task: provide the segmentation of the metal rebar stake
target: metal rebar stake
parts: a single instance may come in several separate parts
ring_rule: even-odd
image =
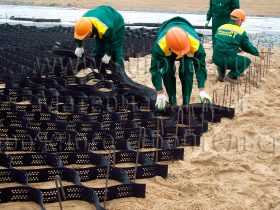
[[[257,78],[256,79],[256,86],[257,88],[257,83],[259,80],[259,65],[258,67],[257,63],[255,63],[256,73]]]
[[[155,162],[159,161],[158,160],[158,144],[160,136],[160,131],[162,136],[164,135],[164,128],[163,119],[161,118],[157,118],[157,127],[156,142],[156,156],[155,160],[156,158]]]
[[[249,76],[248,80],[249,84],[248,83],[249,95],[251,92],[251,78],[252,72],[252,68],[250,65],[249,71],[249,75],[247,76]]]
[[[158,151],[159,141],[160,135],[158,134],[156,134],[156,150],[155,161],[157,164],[158,160]]]
[[[228,97],[228,88],[229,90],[228,84],[225,84],[224,88],[223,99],[222,106],[225,106],[225,97]]]
[[[201,134],[203,134],[203,125],[205,117],[204,115],[205,113],[204,114],[205,110],[205,103],[206,99],[204,100],[203,100],[202,104],[203,102],[202,107],[202,115],[201,119],[202,117],[201,122]]]
[[[265,60],[266,56],[266,53],[264,53],[265,57],[263,60],[263,72],[261,73],[263,73],[262,77],[264,78],[265,77],[266,65],[266,58]]]
[[[113,161],[112,159],[114,168],[115,166],[115,164],[116,160],[115,162],[116,156],[115,145],[115,141],[112,135],[110,134],[105,135],[108,137],[109,137],[110,141],[111,139],[112,145],[111,143],[109,150],[110,148],[109,152],[112,152],[110,151],[112,148],[113,152]],[[111,161],[111,155],[109,159],[109,165]]]
[[[255,64],[256,74],[255,86],[257,89],[258,85],[258,70],[256,65]]]
[[[188,104],[188,127],[191,132],[191,107],[190,106],[192,105]],[[176,136],[177,136],[177,135],[176,134]]]
[[[146,133],[146,128],[144,127],[140,127],[139,132],[139,136],[137,146],[136,160],[135,163],[134,176],[133,174],[134,183],[136,183],[137,173],[137,165],[139,160],[140,144],[140,143],[142,140],[143,138],[143,143],[145,143]]]
[[[111,156],[111,152],[112,148],[114,151],[114,146],[110,146],[109,151],[108,158],[108,162],[106,170],[106,180],[105,184],[104,199],[104,209],[106,209],[106,205],[108,192],[108,182],[110,171],[110,164]]]
[[[244,95],[246,95],[247,91],[247,87],[249,78],[250,67],[249,70],[246,74],[245,81],[244,91]]]
[[[272,46],[270,46],[269,53],[269,64],[268,64],[270,67],[271,62],[272,48]]]
[[[234,89],[235,84],[233,83],[231,83],[230,86],[231,86],[230,91],[230,96],[229,94],[230,98],[229,104],[228,108],[230,108],[232,103],[232,93]]]
[[[183,109],[181,107],[178,109],[177,116],[176,129],[175,136],[177,136],[178,132],[178,128],[180,123],[180,119],[183,125],[184,124],[184,120]]]
[[[212,99],[213,104],[217,104],[218,105],[217,101],[218,103],[217,90],[216,88],[214,91],[213,89],[213,93],[212,96],[213,94]]]
[[[160,134],[161,132],[161,135],[164,135],[164,130],[163,119],[158,117],[157,118],[157,134]]]
[[[268,61],[269,63],[268,58],[269,60],[269,52],[267,52],[265,57],[266,63],[266,69],[265,73],[267,76],[268,73],[269,65]],[[269,49],[268,48],[268,50],[269,50]]]
[[[263,60],[259,59],[260,60],[259,65],[259,82],[261,82],[262,72],[262,61]]]
[[[240,91],[241,81],[239,77],[237,87],[237,100],[239,103],[240,95]]]
[[[176,148],[179,146],[179,140],[178,136],[175,136],[174,138],[174,142],[173,147]]]
[[[55,183],[56,187],[57,195],[59,202],[60,210],[63,210],[62,201],[63,200],[61,199],[66,200],[66,197],[64,189],[62,184],[61,177],[58,175],[56,175],[55,178]]]

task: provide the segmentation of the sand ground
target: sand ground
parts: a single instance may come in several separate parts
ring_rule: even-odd
[[[8,3],[9,4],[20,4],[24,3],[27,4],[44,5],[53,6],[63,6],[85,8],[91,8],[102,5],[109,5],[122,10],[139,10],[160,11],[181,12],[204,13],[208,10],[209,4],[209,0],[174,0],[172,1],[160,0],[110,0],[102,1],[104,0],[0,0],[0,4]],[[280,16],[280,5],[279,0],[271,0],[267,1],[261,0],[240,0],[241,8],[245,10],[249,15],[272,16]]]
[[[279,120],[280,103],[278,98],[280,94],[279,74],[280,66],[277,61],[279,57],[280,49],[274,49],[271,58],[271,65],[267,72],[262,70],[262,76],[259,80],[257,87],[250,86],[250,95],[248,82],[245,94],[245,76],[241,80],[241,86],[235,87],[232,96],[231,106],[236,108],[236,116],[234,120],[223,119],[221,123],[210,125],[210,130],[202,136],[203,142],[199,148],[185,148],[185,161],[177,161],[169,164],[169,175],[166,180],[159,177],[148,180],[139,180],[147,185],[147,194],[146,199],[137,199],[133,198],[110,201],[109,210],[125,209],[130,210],[139,209],[143,210],[148,208],[152,210],[169,210],[226,209],[259,209],[280,209],[280,177],[280,125]],[[206,43],[208,76],[206,88],[209,93],[217,89],[220,104],[222,104],[222,98],[225,86],[231,86],[227,83],[221,83],[217,81],[215,65],[210,63],[211,47]],[[138,69],[132,70],[129,74],[134,80],[152,86],[147,69],[142,66],[149,66],[149,57],[141,61],[136,59],[134,67],[138,62]],[[194,87],[192,99],[194,103],[198,99],[198,91]],[[179,79],[177,77],[177,91],[179,96],[181,91]],[[250,56],[253,62],[259,65],[259,59]],[[229,95],[223,104],[229,106]],[[140,74],[136,75],[137,70]]]
[[[235,86],[231,96],[232,100],[231,106],[236,108],[236,119],[222,119],[222,123],[210,124],[209,131],[202,136],[202,142],[200,147],[185,147],[185,159],[181,161],[168,162],[169,168],[169,176],[165,179],[158,177],[149,179],[137,180],[137,183],[146,183],[146,198],[129,198],[112,200],[107,203],[107,210],[215,210],[220,209],[229,210],[262,210],[267,209],[280,210],[280,121],[280,104],[279,100],[280,94],[279,74],[280,66],[278,62],[280,53],[280,49],[275,47],[272,51],[270,67],[265,69],[262,61],[262,76],[258,78],[257,87],[250,82],[250,94],[248,82],[245,90],[245,77],[241,77],[241,86]],[[150,56],[144,58],[132,59],[126,63],[128,75],[134,80],[151,87],[152,85],[148,71]],[[208,78],[205,89],[212,95],[213,90],[217,91],[218,98],[217,103],[223,104],[222,96],[226,86],[230,87],[229,83],[222,83],[217,81],[215,65],[210,63],[211,51],[211,44],[204,44],[207,54]],[[85,209],[80,201],[71,201],[71,208],[76,210]],[[195,83],[192,98],[193,103],[198,101],[198,93]],[[225,95],[224,105],[229,106],[230,96]],[[177,84],[178,96],[182,94],[179,78]],[[250,56],[254,64],[259,66],[259,59]],[[28,203],[22,206],[21,210],[30,209]],[[49,204],[47,209],[54,210],[53,206]],[[0,204],[0,206],[7,207],[7,204]],[[259,47],[265,51],[268,49]],[[182,100],[178,98],[179,104]]]

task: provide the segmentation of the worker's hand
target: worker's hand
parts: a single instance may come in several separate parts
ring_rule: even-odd
[[[238,51],[238,53],[242,53],[243,52],[241,48],[239,48]]]
[[[158,91],[157,96],[157,98],[155,106],[158,112],[159,111],[164,111],[167,103],[168,103],[168,99],[164,92],[165,91]]]
[[[205,99],[206,99],[211,105],[212,101],[209,95],[203,90],[202,90],[200,91],[199,92],[200,99],[202,104],[203,103]]]
[[[84,51],[83,47],[77,47],[75,51],[75,55],[79,58],[83,58],[82,57],[84,53]]]
[[[204,28],[208,27],[209,23],[209,21],[206,21],[204,27]]]
[[[111,56],[110,56],[106,54],[105,54],[102,59],[102,61],[103,63],[108,64],[111,58]]]
[[[262,52],[259,56],[260,59],[264,60],[265,56],[264,52],[263,54]]]

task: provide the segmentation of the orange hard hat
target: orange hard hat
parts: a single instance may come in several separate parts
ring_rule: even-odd
[[[189,39],[187,33],[181,28],[177,27],[173,27],[169,29],[166,34],[166,39],[168,47],[170,48],[172,52],[176,53],[177,55],[182,56],[188,52],[190,51],[190,44]]]
[[[92,29],[92,23],[88,18],[84,17],[81,17],[83,18],[79,18],[76,22],[75,25],[74,38],[80,40],[81,40],[85,39],[88,35],[89,34],[91,33]]]
[[[235,17],[240,19],[244,22],[246,18],[246,16],[245,12],[241,9],[236,9],[232,11],[230,15],[231,16]]]

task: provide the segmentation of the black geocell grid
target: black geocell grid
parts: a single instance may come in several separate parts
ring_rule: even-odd
[[[182,123],[184,127],[176,127],[178,108],[168,108],[165,113],[159,115],[166,117],[163,121],[163,131],[158,131],[158,115],[154,110],[156,96],[155,91],[132,81],[116,65],[102,65],[99,60],[93,60],[88,57],[77,60],[73,52],[75,46],[72,38],[73,28],[56,27],[45,29],[41,29],[34,27],[25,27],[20,25],[12,26],[5,24],[0,26],[0,55],[1,81],[5,81],[7,87],[0,90],[0,165],[9,168],[0,170],[4,178],[0,182],[17,182],[27,186],[0,189],[0,202],[5,202],[18,200],[35,202],[43,207],[44,202],[58,202],[55,189],[39,190],[28,187],[28,183],[54,180],[55,175],[60,175],[61,179],[73,182],[73,186],[65,186],[66,199],[84,200],[95,205],[97,209],[102,209],[98,201],[104,201],[105,188],[87,188],[81,184],[85,181],[106,178],[108,159],[111,164],[109,178],[122,183],[108,188],[107,200],[125,197],[145,197],[145,185],[132,183],[134,176],[139,179],[157,176],[168,177],[168,165],[155,162],[184,159],[184,148],[177,146],[199,146],[202,133],[208,131],[208,121],[219,122],[222,117],[234,118],[234,109],[198,104],[192,104],[192,114],[185,110]],[[143,56],[149,54],[156,35],[155,31],[142,28],[134,30],[127,29],[124,50],[125,58]],[[74,76],[78,71],[88,67],[97,70],[81,78]],[[17,170],[19,166],[44,166],[52,168]],[[66,168],[72,164],[86,165],[86,168]],[[91,51],[91,45],[86,42],[85,49],[88,55]],[[85,85],[91,79],[98,81],[95,85]],[[145,136],[140,136],[140,127],[145,127]],[[130,164],[130,167],[117,167],[123,163]],[[100,88],[107,88],[110,92],[102,92]],[[112,144],[116,150],[113,157]],[[10,198],[5,197],[5,193],[10,193]],[[110,157],[107,150],[111,150]]]

